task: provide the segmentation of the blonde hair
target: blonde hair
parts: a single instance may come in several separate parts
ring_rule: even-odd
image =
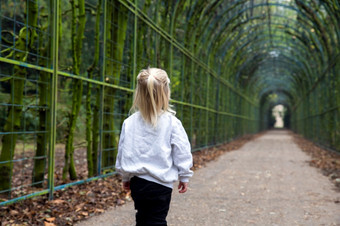
[[[176,113],[171,109],[171,105],[169,105],[170,95],[170,89],[169,85],[170,81],[167,74],[164,70],[156,68],[149,68],[141,70],[137,77],[137,86],[134,95],[134,99],[133,104],[131,110],[140,112],[142,116],[145,121],[151,124],[155,127],[157,124],[157,118],[163,111],[167,111],[174,114]]]

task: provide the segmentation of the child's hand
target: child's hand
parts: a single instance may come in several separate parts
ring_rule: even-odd
[[[179,182],[178,189],[179,189],[179,193],[185,193],[186,192],[188,187],[188,183],[186,182]]]
[[[123,187],[125,191],[130,191],[130,181],[125,181],[127,182],[123,182]]]

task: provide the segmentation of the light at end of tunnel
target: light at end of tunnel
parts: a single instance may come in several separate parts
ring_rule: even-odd
[[[272,112],[273,116],[274,116],[276,121],[274,125],[274,128],[283,128],[284,126],[284,121],[285,107],[282,105],[277,105],[273,108]]]

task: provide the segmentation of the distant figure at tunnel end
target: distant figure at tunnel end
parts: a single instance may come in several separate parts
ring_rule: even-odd
[[[116,164],[116,170],[122,176],[123,186],[126,191],[131,190],[131,195],[137,211],[136,216],[136,221],[137,225],[167,225],[166,219],[169,209],[171,198],[173,183],[179,180],[178,188],[180,193],[185,193],[187,190],[189,179],[194,174],[190,169],[193,163],[192,158],[190,142],[180,120],[175,117],[175,113],[169,104],[170,96],[170,89],[169,85],[170,81],[167,74],[164,70],[156,68],[148,68],[141,71],[137,77],[137,86],[135,91],[133,104],[131,109],[134,113],[125,120],[122,126],[118,148],[118,152]]]

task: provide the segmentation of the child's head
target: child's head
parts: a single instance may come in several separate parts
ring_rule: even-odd
[[[169,85],[170,81],[167,74],[164,70],[156,68],[150,68],[141,70],[137,77],[137,85],[134,98],[132,109],[139,110],[144,120],[156,127],[157,123],[157,116],[163,111],[168,111],[174,113],[169,104],[170,96],[170,89]]]

